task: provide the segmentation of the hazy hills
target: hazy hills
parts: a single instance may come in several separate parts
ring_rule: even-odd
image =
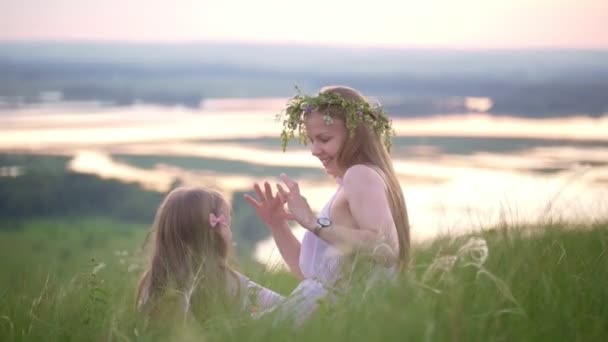
[[[55,91],[61,93],[64,100],[98,100],[120,105],[128,105],[138,101],[167,105],[183,105],[198,108],[201,99],[215,97],[261,97],[290,96],[296,83],[307,91],[313,91],[325,84],[347,84],[358,88],[367,94],[381,98],[391,112],[400,115],[423,115],[464,111],[464,97],[487,97],[493,100],[492,113],[536,117],[563,116],[578,114],[600,116],[608,112],[608,51],[586,50],[505,50],[469,51],[343,48],[299,45],[194,44],[134,44],[120,43],[0,42],[0,96],[5,107],[41,101],[41,92]]]

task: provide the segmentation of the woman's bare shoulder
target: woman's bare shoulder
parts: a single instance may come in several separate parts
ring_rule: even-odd
[[[384,187],[384,182],[377,170],[372,167],[368,165],[362,164],[356,164],[347,169],[344,175],[343,179],[343,183],[345,187],[356,187],[363,186],[367,187],[372,186],[377,186]]]

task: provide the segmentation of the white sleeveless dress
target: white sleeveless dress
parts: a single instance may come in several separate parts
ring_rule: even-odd
[[[279,305],[283,318],[291,317],[297,325],[302,324],[317,310],[320,300],[327,300],[331,303],[336,283],[340,276],[341,268],[345,260],[345,256],[340,250],[324,241],[308,230],[302,239],[299,261],[300,269],[305,279],[299,283],[295,290]],[[367,285],[368,289],[380,279],[392,278],[397,272],[397,266],[387,267],[378,265],[370,275]],[[330,218],[331,208],[336,197],[342,188],[342,180],[337,178],[338,187],[333,195],[320,212],[317,218]],[[380,170],[373,168],[384,179]]]
[[[281,313],[283,318],[292,318],[296,324],[301,324],[315,312],[318,306],[319,301],[325,299],[331,300],[331,298],[327,298],[329,289],[332,289],[338,279],[343,256],[339,250],[327,243],[308,230],[304,236],[301,245],[299,261],[299,267],[305,279],[299,283],[296,288],[286,299],[280,306]],[[342,187],[340,180],[337,181],[339,185],[336,191],[317,216],[320,218],[329,218],[331,207],[336,196]]]

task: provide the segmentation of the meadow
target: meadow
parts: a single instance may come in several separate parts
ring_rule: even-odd
[[[277,323],[272,315],[256,321],[247,314],[218,317],[202,322],[177,315],[159,322],[147,320],[135,310],[134,288],[144,265],[145,254],[142,248],[147,231],[146,225],[121,222],[107,218],[84,217],[10,221],[2,221],[0,233],[0,258],[3,264],[0,279],[0,341],[146,341],[150,340],[199,341],[337,341],[403,340],[426,341],[549,341],[600,341],[608,337],[608,254],[608,223],[577,226],[556,223],[530,227],[496,227],[471,235],[437,237],[428,243],[415,245],[413,267],[394,283],[380,284],[370,290],[361,285],[365,273],[346,274],[351,284],[351,291],[340,296],[334,306],[322,306],[315,316],[299,328]],[[241,270],[256,281],[286,295],[297,284],[293,277],[280,270],[271,271],[241,258]]]

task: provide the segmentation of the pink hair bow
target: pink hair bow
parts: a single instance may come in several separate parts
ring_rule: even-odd
[[[209,216],[209,222],[211,227],[216,227],[218,224],[225,225],[227,224],[225,216],[223,214],[219,216],[219,217],[212,213],[210,213]]]

